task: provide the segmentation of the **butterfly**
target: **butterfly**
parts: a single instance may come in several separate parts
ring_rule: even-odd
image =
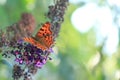
[[[46,22],[46,23],[42,25],[42,26],[36,34],[35,37],[26,37],[22,39],[27,42],[28,42],[33,45],[42,50],[46,50],[50,48],[53,44],[54,42],[53,35],[51,34],[53,34],[50,28],[51,25],[50,22]]]

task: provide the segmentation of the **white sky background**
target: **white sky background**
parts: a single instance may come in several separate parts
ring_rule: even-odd
[[[101,44],[104,40],[106,38],[105,46],[104,47],[103,51],[109,55],[111,55],[117,50],[118,44],[118,26],[115,25],[113,21],[114,19],[113,11],[106,5],[100,6],[95,2],[91,2],[90,1],[91,0],[70,0],[71,4],[72,3],[78,4],[76,3],[83,1],[87,3],[83,6],[75,10],[72,15],[71,20],[72,23],[75,28],[82,33],[85,33],[89,31],[93,26],[96,33],[96,37],[97,39],[96,45],[97,45]],[[120,7],[120,0],[108,0],[108,4],[109,2],[110,6],[114,6],[115,5]],[[86,1],[88,1],[90,2],[88,2]]]

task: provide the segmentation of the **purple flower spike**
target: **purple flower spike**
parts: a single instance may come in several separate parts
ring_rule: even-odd
[[[53,49],[51,48],[50,47],[49,52],[54,53]]]
[[[38,60],[35,66],[39,68],[41,68],[44,64],[39,61]]]
[[[17,62],[19,62],[19,59],[17,58],[14,60]]]
[[[43,59],[42,62],[44,64],[46,64],[46,59]]]
[[[19,51],[16,50],[15,53],[16,55],[19,54]]]
[[[35,66],[39,68],[42,68],[43,65],[46,64],[46,63],[48,56],[52,50],[53,49],[47,50],[49,51],[45,50],[47,51],[42,51],[42,50],[28,43],[25,43],[25,42],[21,40],[17,42],[15,46],[14,44],[14,49],[9,51],[7,51],[8,54],[8,52],[12,55],[15,56],[15,61],[21,65],[27,65],[25,66],[33,64]]]
[[[19,63],[22,64],[23,62],[23,60],[21,59],[19,59]]]

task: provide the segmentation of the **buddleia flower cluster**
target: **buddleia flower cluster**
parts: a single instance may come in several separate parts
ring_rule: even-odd
[[[55,33],[53,34],[55,38],[57,37],[60,30],[61,25],[64,20],[64,15],[66,10],[69,3],[69,0],[56,0],[55,5],[50,5],[49,7],[49,11],[47,15],[47,16],[51,21],[51,25],[52,23],[51,30]]]
[[[14,80],[18,80],[22,78],[24,79],[22,80],[32,80],[32,75],[36,74],[38,69],[42,68],[44,64],[45,65],[47,61],[47,60],[51,60],[51,57],[50,59],[49,55],[52,51],[51,48],[43,51],[42,49],[38,48],[35,46],[22,40],[25,37],[33,36],[32,35],[36,28],[36,23],[34,17],[29,13],[23,13],[21,16],[21,20],[20,20],[16,23],[12,25],[7,27],[6,31],[4,33],[1,29],[0,32],[0,47],[2,55],[5,59],[11,58],[14,62],[13,71],[13,76],[12,76]],[[51,25],[51,31],[52,29],[54,39],[56,39],[60,30],[61,24],[64,20],[64,15],[68,5],[68,0],[56,0],[54,5],[50,5],[48,8],[49,8],[49,10],[46,16],[49,18]]]

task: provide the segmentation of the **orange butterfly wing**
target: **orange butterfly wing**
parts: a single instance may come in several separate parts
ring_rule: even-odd
[[[24,38],[24,41],[28,42],[37,47],[38,48],[39,48],[43,50],[49,49],[52,45],[54,42],[52,32],[50,29],[51,24],[48,22],[46,22],[46,23],[42,25],[42,26],[35,36],[36,37],[30,37]]]

